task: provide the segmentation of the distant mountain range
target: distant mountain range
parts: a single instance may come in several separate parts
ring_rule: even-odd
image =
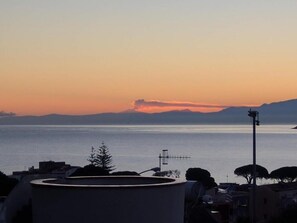
[[[137,112],[130,110],[120,113],[106,113],[87,115],[68,115],[52,114],[41,116],[14,116],[0,117],[0,125],[101,125],[129,125],[131,124],[136,125],[145,124],[149,125],[162,124],[239,124],[250,124],[250,119],[248,116],[249,107],[230,107],[218,112],[207,113],[193,112],[187,110],[165,112],[152,114]],[[297,125],[297,99],[290,100],[265,104],[258,107],[253,107],[250,109],[259,111],[260,123],[265,124],[288,124]]]

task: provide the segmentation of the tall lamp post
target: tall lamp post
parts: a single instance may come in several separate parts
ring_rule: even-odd
[[[256,223],[256,124],[258,127],[260,123],[259,120],[259,112],[257,111],[253,111],[250,109],[248,113],[248,116],[252,118],[253,124],[253,172],[253,180],[252,199],[253,203],[252,212],[251,223]]]

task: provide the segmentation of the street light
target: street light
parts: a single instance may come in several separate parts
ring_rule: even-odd
[[[253,191],[252,195],[253,205],[251,222],[254,223],[256,223],[256,125],[258,126],[260,125],[259,118],[259,112],[257,111],[253,111],[250,109],[248,113],[248,116],[252,118],[253,122],[253,174]]]
[[[143,173],[151,171],[158,172],[160,171],[160,168],[159,167],[156,167],[149,169],[141,172],[137,174],[141,175]]]

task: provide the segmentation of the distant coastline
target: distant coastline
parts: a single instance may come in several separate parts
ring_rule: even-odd
[[[0,125],[186,125],[209,124],[249,124],[250,120],[248,114],[249,109],[253,109],[258,111],[260,116],[260,122],[263,124],[285,124],[296,125],[297,121],[297,99],[296,99],[286,101],[276,102],[268,104],[264,104],[258,107],[248,108],[250,107],[230,107],[218,112],[205,113],[186,111],[173,111],[158,113],[144,113],[140,112],[120,113],[106,113],[86,115],[70,115],[52,114],[41,116],[9,116],[0,118]]]

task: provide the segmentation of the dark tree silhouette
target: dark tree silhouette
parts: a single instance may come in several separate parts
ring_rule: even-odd
[[[238,176],[244,177],[247,181],[248,184],[251,184],[253,176],[253,165],[251,164],[243,166],[242,166],[235,169],[234,174]],[[264,178],[268,178],[269,176],[269,174],[266,168],[262,166],[258,165],[256,165],[256,178],[260,178],[260,179]]]
[[[3,173],[0,170],[0,196],[7,196],[10,192],[16,185],[18,182],[19,181],[13,178],[11,178],[7,176]]]
[[[96,154],[94,146],[93,148],[92,146],[91,151],[89,158],[87,159],[90,163],[90,165],[96,166]]]
[[[90,165],[85,166],[82,168],[77,169],[71,176],[71,177],[76,176],[104,176],[109,175],[109,172],[100,167],[96,167],[96,166],[90,164]]]
[[[113,172],[109,175],[120,176],[140,176],[137,172],[133,171],[116,171],[118,172]]]
[[[96,155],[97,166],[103,168],[103,169],[108,171],[109,172],[115,169],[115,168],[112,164],[112,156],[110,155],[108,147],[102,141],[102,145],[99,147],[98,152]]]
[[[210,172],[204,169],[200,168],[189,168],[186,172],[186,179],[189,180],[202,181],[208,178],[210,178],[211,175]]]
[[[213,177],[211,177],[211,174],[207,170],[200,168],[189,168],[186,172],[186,179],[189,180],[193,180],[201,182],[206,189],[207,189],[218,186],[217,185]]]
[[[202,180],[202,184],[206,187],[205,188],[209,189],[210,188],[217,187],[218,186],[217,183],[216,183],[214,178],[212,177],[210,177],[208,178],[203,181]]]
[[[112,156],[110,155],[108,147],[102,142],[101,146],[100,147],[96,149],[93,147],[92,146],[90,157],[89,155],[88,161],[91,163],[89,164],[101,168],[109,172],[115,169],[113,165],[112,164]]]
[[[281,182],[292,182],[296,180],[297,180],[297,166],[292,166],[290,167],[282,167],[278,169],[274,170],[270,173],[270,177],[271,179],[275,179]]]

